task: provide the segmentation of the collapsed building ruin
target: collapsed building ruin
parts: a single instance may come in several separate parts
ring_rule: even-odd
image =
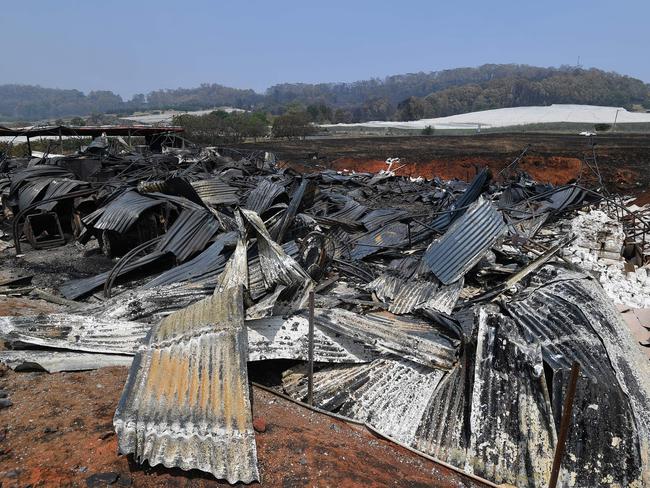
[[[9,348],[0,351],[0,361],[14,368],[38,367],[51,372],[130,364],[131,368],[114,420],[120,451],[148,464],[201,470],[232,483],[260,480],[251,414],[247,362],[263,362],[282,370],[271,387],[303,402],[308,399],[309,295],[314,293],[313,406],[362,422],[390,439],[493,482],[535,487],[548,485],[571,367],[577,362],[581,369],[560,477],[561,486],[644,486],[650,482],[650,366],[615,306],[650,307],[649,213],[582,181],[560,186],[538,183],[511,167],[497,178],[479,167],[471,183],[402,177],[389,169],[376,174],[325,171],[303,174],[277,166],[271,153],[220,149],[168,150],[163,154],[115,153],[102,146],[99,150],[55,158],[2,161],[0,180],[3,212],[13,228],[2,252],[22,254],[24,246],[36,250],[65,245],[90,246],[116,260],[111,270],[62,283],[58,290],[67,311],[26,317],[0,317],[0,335]],[[24,277],[2,284],[7,288],[25,285]]]

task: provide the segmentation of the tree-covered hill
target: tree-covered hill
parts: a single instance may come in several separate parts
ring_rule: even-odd
[[[320,122],[354,122],[368,120],[407,120],[450,115],[472,111],[506,107],[568,103],[650,108],[650,86],[638,79],[596,69],[581,69],[573,67],[548,68],[510,64],[489,64],[474,68],[460,68],[424,73],[413,73],[347,83],[321,83],[317,84],[289,83],[274,85],[261,94],[249,89],[230,88],[217,84],[203,84],[199,87],[158,90],[126,100],[110,91],[92,91],[86,94],[78,90],[55,89],[23,85],[0,85],[0,119],[36,120],[97,113],[128,113],[138,110],[167,109],[192,110],[229,106],[280,114],[290,110],[302,109],[309,113],[312,120]]]

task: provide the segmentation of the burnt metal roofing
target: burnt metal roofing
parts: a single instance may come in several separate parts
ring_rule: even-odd
[[[228,245],[233,246],[236,241],[236,232],[228,232],[219,235],[211,245],[198,255],[192,259],[161,274],[149,281],[143,287],[146,289],[183,281],[203,279],[210,277],[215,277],[223,271],[226,263],[226,259],[222,253],[224,247]]]
[[[248,394],[246,330],[244,326],[243,296],[241,286],[233,286],[168,316],[152,329],[147,346],[143,347],[136,355],[114,418],[120,453],[132,453],[139,462],[148,461],[151,466],[162,464],[167,467],[179,467],[186,470],[195,469],[211,473],[217,478],[248,483],[259,479],[250,401]]]
[[[201,208],[196,210],[192,210],[184,209],[165,234],[158,247],[158,251],[172,253],[180,261],[184,261],[196,253],[203,250],[208,242],[218,231],[220,226],[219,222],[212,213],[205,209]]]
[[[140,194],[134,191],[127,191],[109,203],[106,207],[102,207],[101,216],[92,224],[94,228],[105,230],[112,230],[119,233],[123,233],[129,229],[138,219],[144,211],[164,203],[164,202]]]
[[[393,318],[371,314],[363,315],[337,308],[332,309],[316,309],[315,314],[315,323],[322,327],[342,335],[374,345],[384,352],[396,354],[415,362],[448,370],[452,368],[457,359],[457,349],[453,341],[442,335],[427,323],[397,317]]]
[[[276,359],[287,359],[308,360],[308,319],[303,315],[295,315],[285,318],[278,316],[245,321],[248,333],[249,361]],[[328,363],[359,363],[370,362],[378,356],[376,349],[362,342],[334,333],[315,324],[314,331],[314,361]]]
[[[478,199],[482,192],[484,187],[489,182],[490,174],[488,168],[484,168],[477,174],[469,186],[465,190],[461,196],[450,206],[449,211],[442,214],[433,220],[430,226],[441,232],[445,231],[453,221],[457,219],[465,213],[466,207]]]
[[[132,355],[150,328],[149,325],[138,322],[95,316],[64,313],[51,314],[23,317],[0,317],[0,336],[9,343],[16,344],[29,344],[51,348],[90,352]]]
[[[560,477],[561,482],[568,483],[570,479],[578,486],[597,486],[605,476],[618,486],[632,486],[640,483],[648,469],[645,459],[650,448],[650,366],[639,350],[628,329],[597,283],[577,273],[555,273],[552,268],[545,268],[531,284],[527,293],[504,304],[504,308],[529,337],[529,341],[541,348],[543,359],[552,372],[552,404],[556,427],[559,421],[570,366],[574,360],[581,364],[581,377],[578,383],[571,429],[568,439]]]
[[[217,205],[230,205],[239,203],[238,189],[229,185],[217,178],[213,179],[201,180],[191,182],[191,184],[199,196],[206,204]]]
[[[50,177],[43,177],[29,182],[22,186],[18,192],[18,205],[20,209],[24,209],[36,201],[39,197],[43,195],[51,181],[52,181]]]
[[[482,308],[479,313],[479,322],[473,385],[470,410],[470,440],[466,466],[470,466],[473,472],[498,484],[507,483],[520,487],[539,487],[548,484],[556,442],[555,426],[549,396],[544,379],[544,371],[540,349],[533,344],[527,344],[522,333],[514,323],[498,313],[491,314]]]
[[[261,214],[271,206],[277,198],[285,192],[285,188],[282,186],[267,179],[263,179],[250,193],[247,198],[245,206],[247,209],[255,212]]]
[[[49,185],[42,199],[45,200],[67,194],[81,187],[87,187],[88,183],[79,180],[63,179],[53,179]],[[48,211],[52,211],[56,206],[58,202],[54,201],[37,206],[39,207],[36,208]]]
[[[503,218],[490,202],[481,197],[462,217],[456,220],[443,236],[432,243],[424,254],[423,259],[430,269],[443,284],[448,285],[458,280],[478,262],[483,255],[496,241],[504,232],[506,228]]]
[[[52,373],[67,371],[81,371],[116,366],[131,366],[132,356],[126,356],[111,354],[102,354],[68,351],[24,350],[2,350],[0,354],[0,362],[16,371],[23,371],[42,370]]]
[[[335,410],[340,414],[368,423],[380,432],[409,445],[413,443],[419,425],[430,398],[444,375],[442,371],[434,369],[396,357],[378,359],[365,365],[342,365],[328,366],[314,373],[314,405],[327,410]],[[292,397],[304,400],[307,395],[307,382],[304,374],[288,374],[283,379],[283,387]]]
[[[378,299],[389,305],[388,311],[397,314],[403,314],[410,313],[419,308],[426,308],[433,309],[450,314],[457,302],[464,283],[463,278],[449,285],[443,285],[434,278],[430,280],[422,279],[412,279],[400,277],[394,272],[386,272],[365,287],[370,291],[374,291]]]

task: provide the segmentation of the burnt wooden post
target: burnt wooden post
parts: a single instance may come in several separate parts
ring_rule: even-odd
[[[313,373],[314,369],[313,365],[314,361],[314,292],[310,290],[309,297],[309,321],[308,344],[308,404],[313,407]]]
[[[578,362],[574,362],[572,366],[569,384],[566,391],[562,413],[559,434],[552,467],[551,476],[549,482],[549,488],[555,488],[557,484],[561,462],[564,452],[566,441],[571,423],[573,404],[575,396],[577,383],[580,371],[580,366]]]

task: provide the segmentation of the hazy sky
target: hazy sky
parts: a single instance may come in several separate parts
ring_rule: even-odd
[[[278,82],[352,81],[388,75],[494,63],[520,63],[543,66],[576,65],[579,56],[582,65],[616,71],[650,82],[650,0],[618,1],[582,0],[388,1],[325,0],[317,1],[256,1],[132,0],[36,1],[24,0],[3,5],[0,15],[0,43],[4,48],[0,61],[0,83],[21,83],[82,90],[109,89],[126,96],[159,88],[193,87],[206,81],[261,91]]]

